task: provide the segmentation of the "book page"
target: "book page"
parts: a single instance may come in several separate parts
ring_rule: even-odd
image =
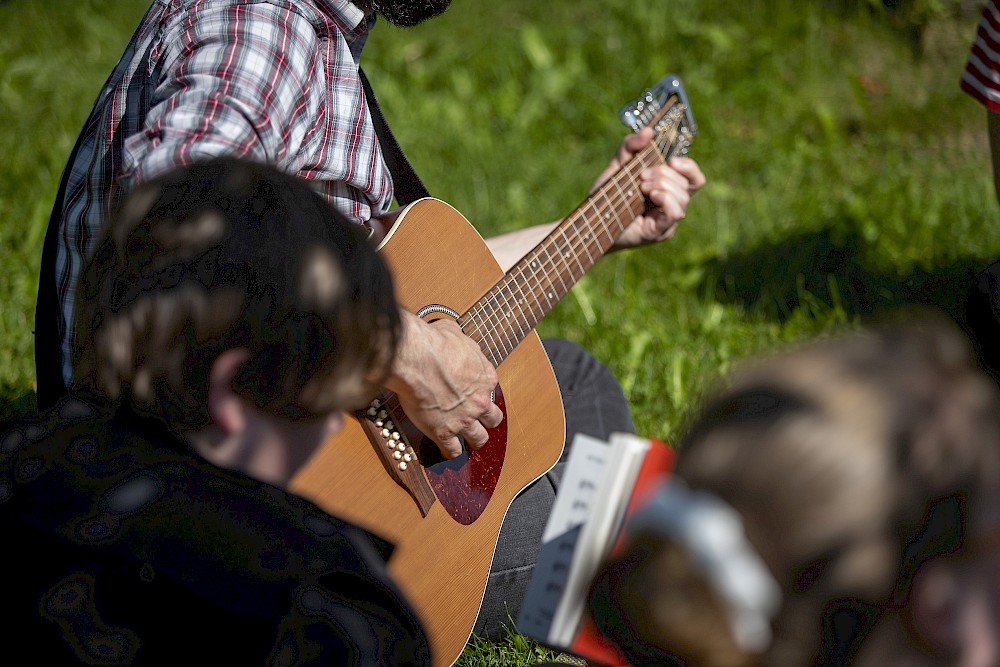
[[[564,587],[563,597],[553,619],[550,635],[557,645],[564,646],[570,645],[579,626],[591,580],[608,552],[621,526],[626,506],[644,455],[649,448],[649,440],[634,435],[614,433],[607,448],[609,456],[603,472],[603,476],[587,508],[588,516],[583,524]]]
[[[560,487],[544,532],[537,562],[517,623],[517,631],[547,642],[552,624],[564,592],[574,554],[581,531],[597,498],[599,487],[603,480],[610,453],[607,443],[579,433],[574,438]]]
[[[562,482],[545,529],[537,563],[517,623],[518,631],[554,646],[569,646],[579,625],[587,586],[618,530],[631,489],[649,441],[629,434],[613,434],[611,445],[586,435],[576,434],[571,448]]]

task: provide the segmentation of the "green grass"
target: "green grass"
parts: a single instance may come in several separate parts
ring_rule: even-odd
[[[692,151],[709,179],[674,240],[657,247],[613,255],[599,263],[540,326],[542,335],[562,335],[581,342],[612,368],[626,388],[640,432],[676,441],[708,388],[739,359],[859,323],[912,304],[929,304],[956,315],[973,274],[1000,253],[1000,239],[986,143],[984,111],[960,92],[957,84],[978,17],[975,12],[947,14],[925,25],[920,58],[906,35],[866,2],[724,2],[720,0],[566,0],[559,2],[458,0],[446,15],[410,31],[379,25],[366,50],[365,65],[394,131],[433,194],[454,204],[486,235],[559,218],[573,209],[621,141],[616,109],[669,71],[681,75],[701,130]],[[0,406],[6,412],[32,409],[34,383],[30,335],[42,235],[62,167],[95,96],[146,7],[146,0],[12,0],[0,4],[0,26],[18,26],[0,35],[0,293]],[[500,648],[471,645],[462,660],[467,665],[529,665],[540,657],[533,645],[516,637]]]

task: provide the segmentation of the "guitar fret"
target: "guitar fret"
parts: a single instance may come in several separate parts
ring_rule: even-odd
[[[507,355],[501,355],[494,336],[495,328],[490,326],[483,321],[485,316],[481,308],[476,310],[474,320],[476,324],[478,333],[480,334],[480,347],[489,352],[489,355],[495,366],[498,366],[500,361]]]
[[[499,338],[504,350],[505,356],[511,352],[516,345],[510,340],[510,333],[506,326],[501,326],[499,315],[504,311],[499,305],[497,301],[497,294],[494,290],[484,304],[489,307],[490,311],[488,317],[494,326],[492,327],[500,334]]]
[[[522,296],[518,304],[521,315],[529,331],[531,330],[540,318],[531,311],[532,319],[525,317],[524,306],[526,303],[530,310],[532,301],[525,294],[522,285],[522,281],[516,280],[508,273],[507,284],[514,284]]]
[[[546,291],[537,274],[539,267],[539,263],[538,256],[539,250],[537,249],[531,252],[533,256],[526,266],[531,272],[527,275],[534,281],[535,289],[533,289],[533,293],[536,303],[540,303],[539,297],[544,298],[546,302],[544,310],[546,312],[550,311],[553,305],[546,295]]]
[[[539,257],[544,248],[540,245],[536,252],[536,256],[532,263],[532,271],[531,275],[534,279],[540,295],[545,301],[545,308],[548,312],[554,305],[552,298],[555,294],[551,291],[553,284],[547,271],[542,271]],[[547,289],[542,280],[543,276],[547,281],[549,286]],[[541,270],[541,275],[538,274]]]
[[[564,275],[568,275],[570,284],[574,282],[567,257],[569,253],[569,248],[566,236],[562,231],[557,231],[550,236],[551,243],[551,247],[556,258],[553,267],[565,289],[566,281],[562,279]],[[569,289],[566,289],[561,296],[565,296]]]
[[[479,321],[478,312],[471,310],[464,316],[466,318],[464,324],[461,317],[459,321],[463,332],[478,343],[484,354],[491,355],[491,351],[486,340],[487,335],[484,330]],[[468,329],[469,326],[474,326],[473,330]]]
[[[587,221],[595,233],[595,240],[602,252],[606,252],[614,244],[614,238],[603,224],[599,208],[595,199],[592,198],[588,200],[588,204],[592,210],[591,218]],[[602,242],[598,235],[602,231],[607,238],[607,242]]]
[[[574,282],[578,281],[587,272],[580,260],[580,255],[578,251],[576,251],[577,245],[571,240],[568,237],[567,231],[571,230],[575,232],[575,228],[568,228],[568,230],[564,230],[563,237],[568,244],[570,248],[574,250],[574,252],[568,252],[565,254],[572,256],[576,261],[579,270],[578,274],[573,275]]]
[[[518,341],[513,340],[511,337],[512,333],[506,325],[506,323],[501,323],[500,316],[506,312],[506,309],[498,306],[497,301],[499,294],[495,293],[492,299],[493,309],[494,307],[493,320],[502,334],[501,339],[505,344],[505,356],[510,354],[516,346]]]
[[[491,308],[493,308],[489,299],[485,299],[480,302],[479,312],[486,321],[490,341],[491,349],[498,352],[502,350],[504,354],[501,358],[505,357],[509,352],[504,344],[503,337],[502,338],[503,330],[498,328],[492,318]]]
[[[620,224],[623,229],[627,222],[625,216],[626,211],[628,207],[628,201],[620,187],[617,178],[612,178],[610,180],[618,194],[616,201],[620,200],[621,204],[615,206],[615,212]]]
[[[613,212],[615,211],[614,206],[607,194],[607,188],[602,188],[601,193],[606,205],[601,207],[601,218],[608,231],[609,236],[616,237],[623,231],[619,218]],[[618,227],[617,233],[612,233],[608,223],[612,223]]]
[[[512,336],[516,339],[516,334],[510,329],[510,313],[506,302],[501,303],[502,294],[500,288],[495,288],[480,300],[484,308],[489,308],[489,313],[488,318],[494,329],[501,333],[501,340],[505,342],[504,349],[508,349],[513,350],[517,343],[512,340]]]
[[[569,224],[564,231],[564,235],[573,250],[573,255],[580,272],[574,276],[574,282],[583,276],[597,261],[591,251],[591,242],[593,235],[590,222],[587,218],[585,211],[581,208],[574,212],[569,219]]]
[[[517,324],[519,330],[521,340],[524,340],[524,337],[528,335],[528,331],[532,331],[530,325],[526,331],[523,325],[528,324],[528,322],[524,316],[524,310],[518,302],[517,296],[510,287],[511,283],[508,281],[503,285],[507,288],[507,292],[510,296],[510,300],[513,305],[517,307],[517,312],[521,314],[520,318],[515,317],[514,320]],[[518,289],[520,292],[520,285]]]
[[[513,294],[510,290],[510,286],[509,282],[501,282],[495,290],[495,294],[504,299],[504,306],[500,311],[503,315],[505,319],[503,324],[508,333],[508,337],[512,336],[515,340],[513,347],[525,337],[526,333],[514,314],[512,306],[517,305],[513,298]],[[517,324],[518,330],[515,334],[510,325],[512,321]],[[507,291],[507,297],[502,294],[505,287]]]
[[[577,235],[580,240],[580,244],[587,254],[588,264],[588,268],[593,266],[596,262],[596,259],[590,251],[590,243],[589,238],[592,237],[592,233],[588,227],[585,228],[585,232],[581,237],[579,229],[577,231]]]
[[[493,353],[494,359],[498,358],[501,359],[505,358],[508,352],[504,346],[502,339],[499,339],[499,333],[495,327],[487,327],[490,348]],[[503,354],[500,354],[502,350]]]
[[[549,248],[550,244],[554,242],[554,238],[558,235],[554,235],[540,245],[548,259],[548,263],[552,268],[560,282],[562,288],[561,292],[555,292],[550,295],[550,299],[554,297],[557,302],[563,296],[568,293],[568,288],[559,271],[555,261],[553,261]],[[549,281],[552,287],[555,291],[555,282],[549,277]],[[549,271],[545,274],[549,276]]]

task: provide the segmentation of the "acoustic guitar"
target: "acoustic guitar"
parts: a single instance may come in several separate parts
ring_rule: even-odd
[[[481,604],[502,521],[514,496],[556,464],[563,449],[565,426],[559,388],[534,327],[606,251],[627,226],[648,204],[637,186],[639,173],[673,156],[686,154],[696,129],[682,85],[671,74],[620,111],[620,118],[636,131],[649,124],[655,130],[654,140],[591,195],[505,274],[478,233],[456,209],[430,197],[405,206],[379,247],[392,270],[400,304],[426,320],[454,318],[497,368],[499,381],[493,398],[505,417],[482,448],[445,461],[434,443],[411,424],[392,392],[385,391],[324,444],[292,482],[291,489],[328,511],[387,539],[396,545],[387,567],[426,626],[435,665],[452,665],[467,643]]]

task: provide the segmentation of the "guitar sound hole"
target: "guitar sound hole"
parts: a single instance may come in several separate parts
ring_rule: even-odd
[[[435,442],[428,437],[421,434],[422,435],[418,450],[419,456],[419,460],[422,461],[425,468],[429,468],[447,462],[441,454],[439,449]],[[467,452],[463,450],[463,454],[456,460],[460,460],[467,457]],[[464,448],[465,445],[464,438],[460,438]]]

